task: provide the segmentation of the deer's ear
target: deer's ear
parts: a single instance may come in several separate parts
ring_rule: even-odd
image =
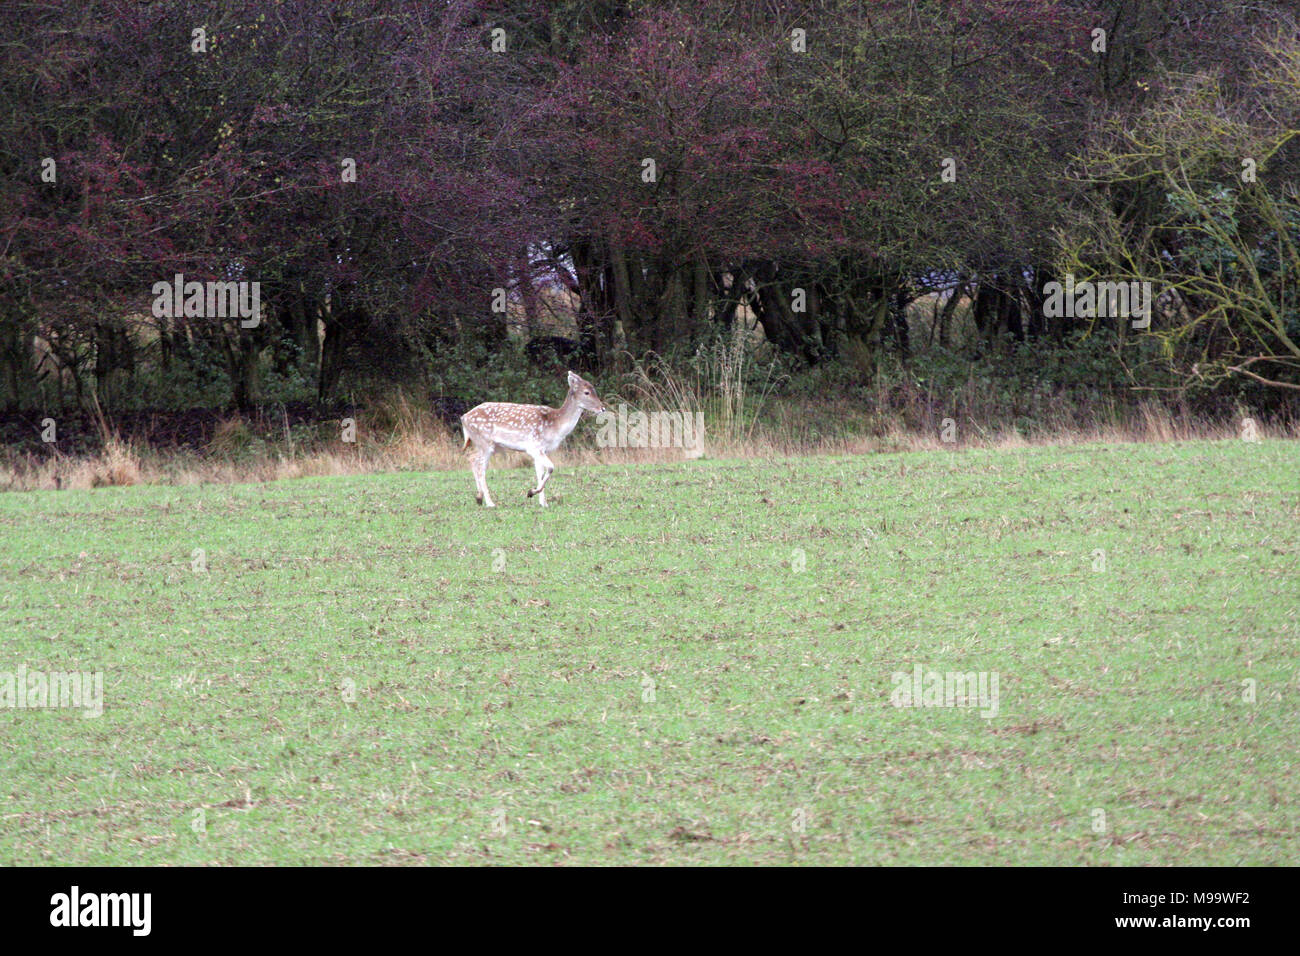
[[[582,381],[580,377],[570,370],[567,374],[567,380],[570,387],[575,389],[578,388]]]

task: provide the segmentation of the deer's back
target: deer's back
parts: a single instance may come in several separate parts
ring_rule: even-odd
[[[481,404],[470,410],[461,419],[463,424],[493,442],[512,449],[523,450],[545,444],[544,435],[555,411],[547,406],[510,403],[491,402]]]

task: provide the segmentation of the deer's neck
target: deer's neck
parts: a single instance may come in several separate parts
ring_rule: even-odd
[[[562,440],[574,430],[581,416],[582,410],[574,393],[570,391],[562,405],[555,411],[554,420],[558,440]]]

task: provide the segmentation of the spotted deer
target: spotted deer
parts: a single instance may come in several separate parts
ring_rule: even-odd
[[[536,486],[527,490],[527,497],[536,496],[541,507],[546,505],[544,488],[554,470],[554,465],[548,457],[575,428],[584,410],[597,414],[607,411],[592,385],[570,370],[567,375],[569,390],[564,403],[557,409],[546,406],[505,403],[482,403],[464,414],[460,419],[465,441],[461,451],[474,446],[470,454],[470,465],[476,484],[476,501],[488,507],[495,507],[486,483],[486,472],[489,459],[498,447],[522,451],[532,456],[536,475]]]

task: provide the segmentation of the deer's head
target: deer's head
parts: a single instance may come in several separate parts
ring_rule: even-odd
[[[598,414],[608,410],[597,394],[593,385],[570,370],[567,375],[570,396],[574,398],[580,408]]]

